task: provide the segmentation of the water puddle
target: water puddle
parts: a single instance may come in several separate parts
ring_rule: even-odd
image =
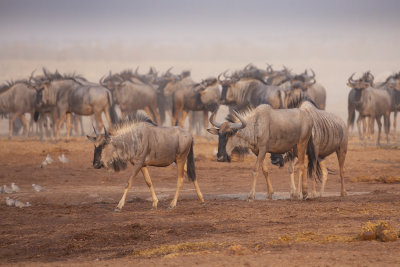
[[[248,193],[238,193],[236,194],[204,194],[205,200],[234,200],[247,201],[248,197]],[[290,192],[274,192],[272,200],[286,200],[290,199]],[[158,200],[165,199],[170,199],[174,196],[171,194],[160,193],[162,194],[157,194]],[[255,198],[257,200],[265,200],[267,197],[267,193],[256,193]],[[329,197],[340,196],[340,192],[325,192],[323,197]],[[363,195],[371,192],[347,192],[347,196],[358,195]],[[195,195],[187,195],[185,196],[181,195],[179,199],[193,199],[198,197]],[[151,198],[145,199],[151,201]]]

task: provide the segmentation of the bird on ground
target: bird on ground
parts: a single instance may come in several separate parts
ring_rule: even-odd
[[[15,204],[15,200],[12,199],[8,197],[6,197],[6,205],[9,206],[14,206]]]
[[[32,184],[33,189],[37,192],[45,191],[45,187],[44,189],[42,186],[34,184]]]
[[[13,181],[11,184],[11,190],[15,193],[21,192],[21,190]]]
[[[69,161],[65,156],[63,153],[62,155],[58,157],[59,161],[63,163],[68,163]]]
[[[9,194],[13,193],[13,190],[6,185],[3,185],[2,188],[1,192],[5,194]]]

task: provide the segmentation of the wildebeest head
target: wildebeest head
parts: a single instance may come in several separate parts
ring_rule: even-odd
[[[216,114],[217,110],[212,113],[210,117],[210,123],[216,128],[211,128],[207,129],[208,132],[215,135],[218,135],[218,144],[217,161],[224,162],[230,162],[231,158],[232,152],[239,143],[239,139],[236,135],[237,131],[246,127],[246,123],[240,116],[236,111],[233,111],[235,116],[239,119],[240,123],[228,121],[227,122],[219,123],[215,121]],[[234,115],[230,114],[232,117]]]
[[[367,73],[357,80],[354,80],[353,77],[355,73],[352,74],[351,77],[349,77],[347,85],[352,88],[355,89],[355,96],[354,101],[360,101],[362,94],[363,90],[371,86],[371,82],[373,82],[373,76],[367,75],[365,75],[369,73],[368,71]],[[372,76],[372,81],[371,79]]]
[[[95,128],[94,127],[95,134],[94,136],[90,135],[92,136],[87,135],[87,137],[90,141],[94,143],[94,153],[93,166],[95,169],[99,169],[102,167],[106,167],[107,165],[108,164],[104,164],[103,158],[102,156],[104,148],[110,144],[110,137],[105,128],[104,130],[104,134],[99,134],[97,133]]]

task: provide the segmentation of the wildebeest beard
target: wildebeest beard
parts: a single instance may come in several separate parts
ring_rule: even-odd
[[[355,96],[354,100],[357,102],[359,102],[361,99],[362,93],[362,89],[355,89]]]
[[[111,168],[116,172],[118,172],[127,168],[127,161],[123,160],[118,157],[112,157],[105,165],[101,160],[101,155],[103,150],[105,146],[105,144],[95,147],[93,165],[94,168],[99,169],[102,167]]]

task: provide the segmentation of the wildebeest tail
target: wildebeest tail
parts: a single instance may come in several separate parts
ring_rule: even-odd
[[[320,182],[321,180],[321,175],[322,173],[319,161],[318,162],[318,157],[316,154],[312,135],[311,135],[307,145],[307,148],[306,153],[308,157],[308,177],[311,178],[313,177],[313,173],[315,172],[316,177]]]
[[[191,144],[191,145],[187,159],[187,171],[188,177],[190,181],[194,181],[196,180],[195,165],[194,159],[193,146],[193,140]]]
[[[162,94],[158,93],[157,96],[157,103],[159,111],[160,117],[160,121],[161,125],[163,125],[166,119],[165,113],[166,111],[166,107],[165,98]]]
[[[174,96],[174,92],[172,95],[172,115],[173,117],[176,111],[175,110],[176,107],[175,106]],[[175,124],[176,125],[171,125],[173,126],[177,126],[178,124],[178,119]]]
[[[34,115],[33,117],[35,122],[37,122],[39,118],[40,115],[38,111],[36,111],[35,110]]]
[[[355,109],[354,107],[350,107],[349,105],[348,110],[348,124],[349,122],[352,128],[353,128],[355,119]]]
[[[108,98],[109,109],[108,107],[108,109],[110,117],[112,124],[114,124],[118,122],[118,116],[115,110],[115,106],[111,99],[111,97],[110,93],[107,94]]]

